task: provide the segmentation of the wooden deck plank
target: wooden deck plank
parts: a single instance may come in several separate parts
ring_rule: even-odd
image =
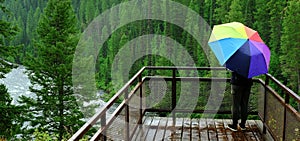
[[[274,141],[274,139],[270,133],[270,132],[267,131],[266,134],[262,134],[263,129],[263,125],[262,121],[259,120],[255,120],[256,124],[258,128],[257,133],[261,135],[261,138],[259,139],[269,141]]]
[[[149,129],[147,135],[145,137],[145,141],[148,141],[153,140],[153,137],[154,139],[158,128],[159,123],[161,118],[159,117],[155,117],[152,119],[151,126],[150,124]]]
[[[175,128],[173,127],[173,123],[172,118],[167,118],[167,122],[166,129],[163,140],[168,140],[166,141],[171,140],[172,137],[171,137],[173,133],[174,131],[175,133]]]
[[[182,118],[176,118],[175,129],[175,133],[174,131],[172,135],[171,138],[172,136],[171,140],[173,140],[177,141],[182,140],[183,128],[183,123],[184,119]]]
[[[248,141],[256,141],[260,139],[256,137],[256,133],[258,132],[252,130],[251,126],[257,126],[255,121],[253,120],[247,120],[246,125],[246,131],[245,129],[244,133]]]
[[[139,135],[141,131],[143,125],[138,125],[140,126],[136,129],[135,133],[132,138],[133,141],[136,140],[137,140],[137,138]],[[143,118],[142,121],[143,124],[147,118]]]
[[[175,126],[173,126],[173,122],[172,118],[162,117],[147,117],[142,120],[144,120],[142,128],[138,129],[132,140],[141,141],[141,140],[150,141],[162,141],[160,140],[169,141],[200,141],[198,140],[205,141],[209,140],[212,141],[260,141],[264,140],[271,141],[274,139],[270,138],[266,138],[264,134],[262,134],[260,124],[262,124],[261,121],[253,120],[248,120],[246,124],[246,131],[243,131],[239,128],[237,132],[233,132],[225,127],[231,123],[231,119],[202,119],[176,118]]]
[[[256,141],[256,139],[252,137],[254,137],[254,136],[252,131],[250,130],[248,130],[248,126],[246,131],[241,131],[241,130],[239,127],[237,132],[232,132],[232,131],[228,129],[224,129],[226,130],[226,133],[228,140],[234,140],[245,141],[243,140],[250,141]],[[227,126],[227,125],[232,123],[231,119],[223,119],[224,125]]]
[[[208,128],[207,123],[205,118],[201,118],[199,121],[200,135],[200,139],[201,141],[205,141],[209,139],[208,130]]]
[[[207,118],[209,119],[207,119],[207,123],[209,138],[210,140],[217,141],[218,140],[217,135],[216,127],[214,121],[214,119]]]
[[[150,129],[151,124],[153,120],[153,117],[149,117],[148,121],[147,119],[146,119],[143,125],[143,126],[142,130],[143,128],[140,141],[143,140],[145,140],[147,136]]]
[[[183,123],[182,138],[180,139],[185,140],[191,140],[191,119],[189,118],[184,118]]]
[[[239,132],[232,132],[232,137],[233,135],[234,140],[241,141],[247,141],[247,140],[244,135],[243,133],[238,131]],[[229,130],[229,129],[228,128],[228,130]]]
[[[238,141],[247,141],[246,137],[245,137],[244,133],[239,130],[235,132],[232,132],[231,130],[233,138]],[[228,130],[229,130],[229,129],[228,128]]]
[[[249,120],[248,123],[249,128],[250,128],[253,133],[253,134],[257,141],[258,140],[263,140],[262,134],[260,132],[257,122],[253,121],[254,120]]]
[[[260,125],[259,124],[261,123],[261,128],[262,129],[262,122],[259,123],[256,121],[248,121],[249,125],[249,127],[252,131],[254,135],[257,140],[263,140],[263,135],[261,134],[262,132],[262,130],[261,131],[260,129]]]
[[[230,129],[225,129],[226,136],[229,141],[234,140],[234,137],[232,135],[232,131],[228,130]],[[225,128],[229,125],[227,124],[231,124],[232,123],[230,119],[223,119],[224,126]]]
[[[226,133],[228,140],[241,141],[247,141],[247,140],[243,132],[240,131],[242,130],[239,130],[235,132],[231,131],[230,129],[226,128],[225,131],[226,129]],[[228,125],[228,124],[232,124],[232,120],[230,119],[223,119],[225,127],[229,126]]]
[[[221,119],[216,119],[214,120],[215,122],[216,129],[218,141],[227,141],[228,139],[227,138],[225,129],[223,120]]]
[[[167,123],[165,135],[164,140],[170,141],[169,140],[175,141],[180,140],[181,140],[182,136],[183,126],[183,118],[176,118],[175,127],[173,126],[173,122],[172,118],[168,118],[168,122]]]
[[[145,140],[145,136],[146,137],[152,121],[153,117],[146,117],[144,120],[143,125],[141,127],[141,129],[140,129],[138,134],[135,139],[137,141]]]
[[[164,137],[165,133],[168,120],[167,118],[161,118],[160,120],[156,134],[153,140],[154,141],[159,141],[164,140]]]
[[[200,133],[199,120],[197,119],[192,119],[191,122],[191,140],[194,141],[199,141],[200,139]]]

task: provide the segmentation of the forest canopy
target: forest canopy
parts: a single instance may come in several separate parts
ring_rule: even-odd
[[[81,35],[92,21],[100,14],[113,7],[129,0],[19,0],[0,0],[0,9],[1,23],[0,30],[1,34],[0,51],[1,58],[14,63],[24,65],[28,67],[31,74],[36,74],[36,77],[31,77],[31,81],[46,87],[49,83],[54,86],[39,90],[31,88],[32,91],[47,99],[43,91],[51,91],[56,97],[52,98],[60,101],[60,107],[56,114],[49,112],[54,109],[47,109],[49,117],[53,116],[54,121],[48,121],[42,124],[46,128],[48,123],[52,123],[56,128],[48,132],[54,132],[58,134],[60,140],[66,135],[65,130],[77,130],[69,128],[70,120],[78,120],[81,116],[75,104],[71,102],[74,98],[70,96],[62,97],[60,95],[69,95],[73,93],[71,86],[71,65],[74,51]],[[211,28],[215,25],[235,21],[240,22],[258,31],[261,37],[271,50],[271,59],[269,73],[274,76],[298,94],[300,93],[300,0],[291,0],[287,1],[277,0],[172,0],[190,8],[203,17]],[[97,60],[95,76],[97,80],[97,88],[110,93],[112,85],[111,80],[112,63],[116,60],[115,56],[124,45],[137,37],[148,34],[156,34],[166,36],[175,40],[183,46],[192,57],[197,67],[209,67],[209,63],[202,48],[193,36],[174,24],[163,21],[147,19],[133,22],[122,27],[115,31],[105,42],[97,58],[92,58]],[[136,61],[129,74],[132,75],[143,66],[170,66],[175,64],[160,56],[148,55]],[[64,114],[63,109],[73,107],[77,117],[67,117],[70,119],[62,119],[58,117]],[[31,99],[23,98],[23,102],[35,107],[39,103]],[[19,46],[18,50],[14,50],[8,53],[2,48],[11,46]],[[107,27],[101,29],[102,36],[109,33],[114,27]],[[184,58],[186,57],[178,51],[175,55],[179,58]],[[123,11],[118,11],[120,15],[126,12],[132,12],[130,8]],[[162,10],[168,6],[167,2],[161,4]],[[110,19],[111,25],[115,22],[120,19]],[[1,91],[7,96],[6,89],[1,87]],[[151,5],[152,0],[148,0],[150,8],[157,5]],[[9,71],[4,69],[0,75],[7,73]],[[15,128],[13,134],[21,132]],[[154,49],[148,49],[147,52],[154,52]],[[47,104],[53,104],[53,101],[49,100]],[[94,46],[93,42],[89,42],[90,46]],[[159,12],[153,13],[149,12],[149,14],[158,14]],[[26,132],[32,134],[34,130]],[[62,103],[70,103],[67,106]],[[162,50],[165,52],[171,52],[167,50]],[[81,127],[78,124],[75,128]],[[58,29],[56,25],[61,25]],[[51,58],[51,56],[56,56],[56,58]],[[189,19],[183,19],[188,22]],[[46,77],[50,76],[51,80]],[[56,27],[56,31],[52,30]],[[44,132],[44,128],[40,129]],[[7,97],[8,101],[11,99]]]
[[[192,9],[205,19],[212,28],[214,25],[234,21],[242,22],[247,26],[258,31],[261,37],[272,51],[270,68],[269,73],[273,75],[292,88],[295,92],[299,92],[299,59],[297,59],[299,51],[299,35],[298,30],[293,30],[299,28],[298,18],[299,14],[292,14],[297,13],[299,2],[298,0],[284,1],[270,0],[272,1],[262,0],[256,0],[252,1],[244,0],[239,1],[237,0],[198,0],[194,1],[184,0],[173,0]],[[136,22],[121,28],[109,38],[104,46],[104,50],[99,56],[98,60],[102,66],[98,66],[100,72],[110,72],[110,68],[113,57],[117,52],[124,42],[125,43],[138,36],[151,33],[166,35],[178,41],[187,48],[198,66],[208,66],[207,61],[203,60],[203,55],[199,46],[191,36],[181,29],[171,24],[160,21],[145,20]],[[37,34],[36,30],[40,16],[43,12],[43,10],[47,3],[47,0],[15,0],[11,1],[5,1],[4,5],[10,12],[9,16],[0,12],[1,19],[6,19],[18,26],[20,30],[16,37],[7,44],[14,45],[23,45],[23,49],[19,51],[18,56],[14,57],[8,57],[8,59],[17,63],[23,64],[26,57],[35,53],[34,47],[34,40],[37,40]],[[106,10],[128,0],[87,0],[83,1],[77,0],[72,0],[72,5],[78,21],[77,27],[83,32],[92,20]],[[169,65],[162,62],[153,62],[153,57],[147,57],[142,65]],[[113,27],[104,27],[102,33],[105,34]],[[110,79],[109,74],[102,73],[98,76]],[[102,82],[99,85],[104,88],[103,82],[107,84],[109,80]],[[294,55],[294,61],[287,59]],[[137,70],[142,66],[138,66],[133,70]],[[151,5],[151,0],[148,3]]]

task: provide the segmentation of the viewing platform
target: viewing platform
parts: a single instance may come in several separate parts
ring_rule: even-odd
[[[205,119],[177,118],[176,121],[175,126],[171,125],[173,124],[172,118],[160,117],[148,117],[146,116],[143,121],[143,127],[137,131],[134,135],[131,140],[138,141],[153,141],[167,140],[200,141],[206,141],[210,140],[217,141],[228,141],[232,140],[243,141],[252,141],[269,140],[273,140],[271,136],[266,134],[262,134],[262,122],[258,120],[247,120],[246,131],[241,131],[240,128],[237,132],[233,132],[226,128],[226,124],[232,124],[230,119]]]
[[[230,72],[224,68],[186,67],[149,67],[144,67],[135,74],[104,106],[69,139],[69,141],[78,140],[82,138],[94,141],[97,140],[110,140],[143,141],[170,140],[174,141],[205,140],[221,141],[234,140],[243,141],[282,140],[287,141],[300,140],[300,112],[299,114],[300,97],[269,74],[253,79],[254,83],[251,90],[249,105],[249,116],[247,122],[245,131],[238,130],[236,133],[226,129],[226,125],[231,124],[231,97]],[[117,106],[117,108],[111,107]]]

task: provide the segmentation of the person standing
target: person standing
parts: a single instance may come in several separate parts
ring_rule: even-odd
[[[232,124],[228,124],[228,128],[233,131],[237,131],[238,127],[238,122],[239,118],[241,118],[241,122],[239,124],[239,128],[240,126],[241,130],[246,130],[246,126],[245,126],[248,115],[248,106],[251,89],[251,87],[253,84],[252,78],[246,78],[243,76],[235,72],[232,72],[231,83],[232,103]]]

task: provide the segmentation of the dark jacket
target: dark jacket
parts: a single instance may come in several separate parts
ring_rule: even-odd
[[[232,72],[232,75],[230,83],[234,85],[241,86],[252,86],[253,83],[252,78],[247,78],[241,75],[236,73],[237,72]]]

